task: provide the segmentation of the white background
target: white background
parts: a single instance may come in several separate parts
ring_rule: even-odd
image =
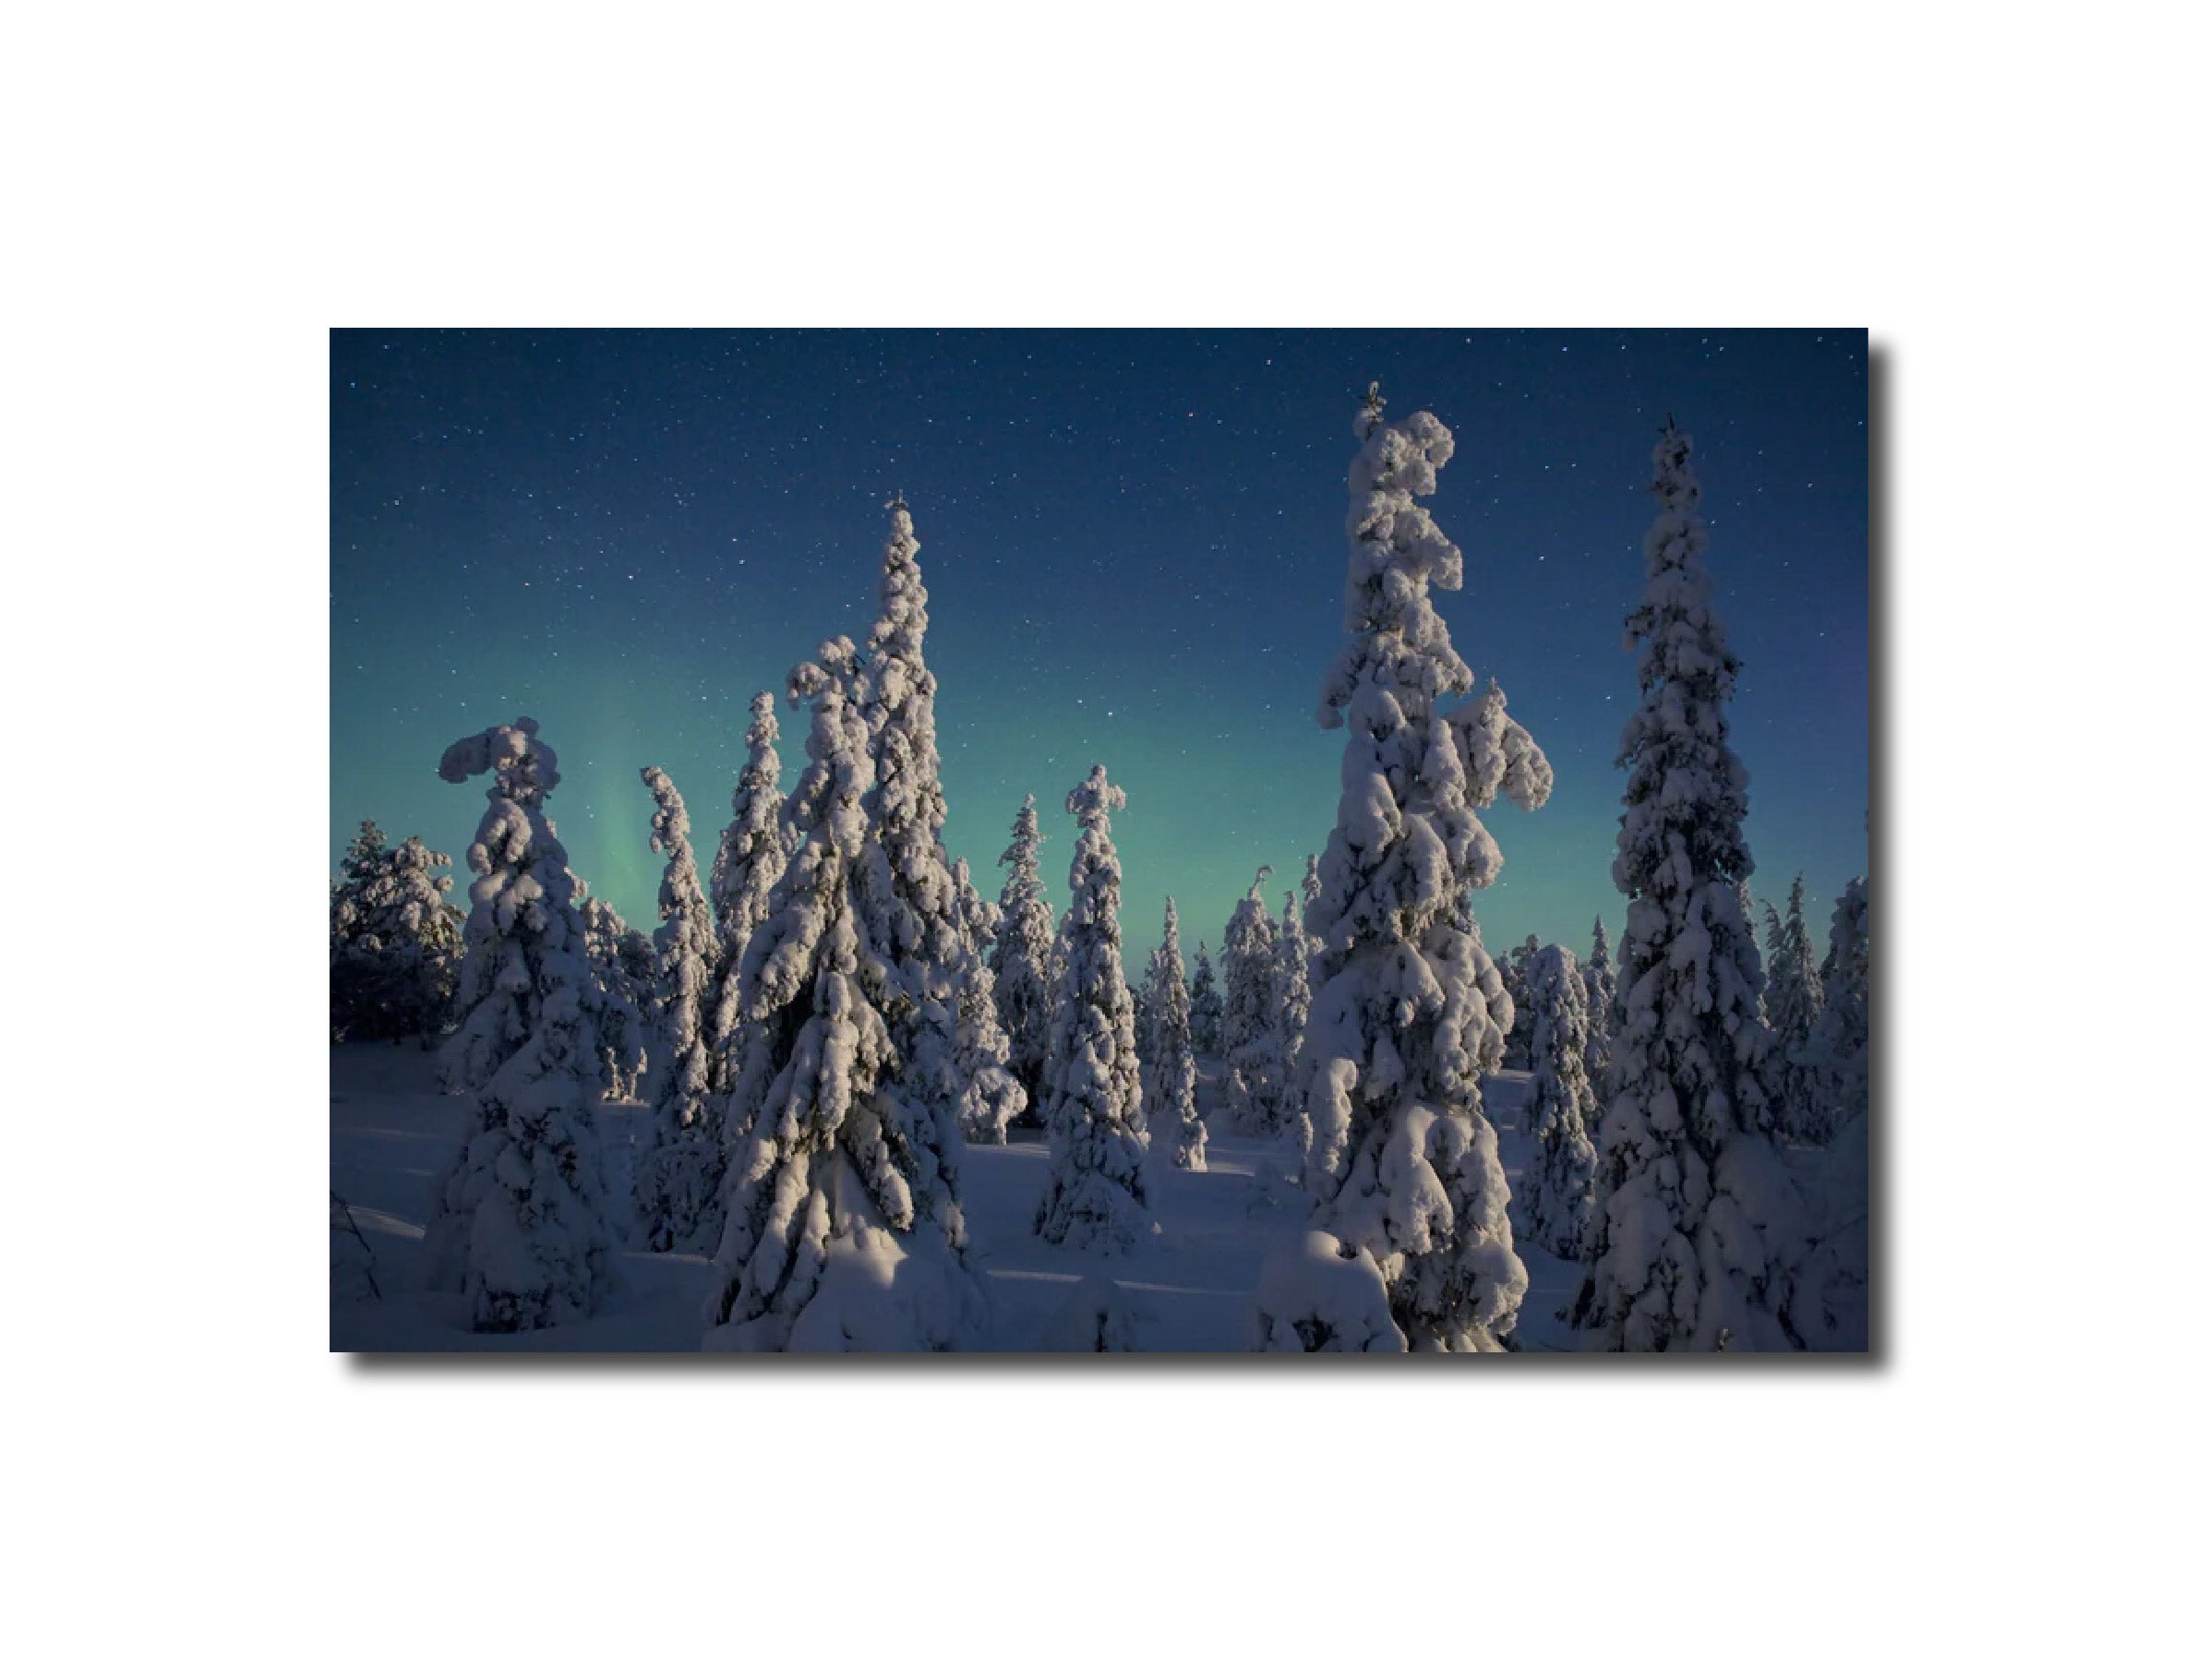
[[[8,1152],[10,1666],[24,1674],[1248,1674],[2158,1673],[2189,1562],[2189,900],[2183,869],[2192,610],[2189,106],[2165,7],[1565,6],[1498,22],[1455,8],[1196,5],[1087,7],[418,6],[52,8],[14,21],[5,65],[7,586]],[[672,1365],[362,1365],[325,1352],[321,961],[327,778],[327,341],[330,325],[1865,325],[1890,357],[1875,815],[1886,1358],[1798,1371],[1484,1361],[1397,1368]]]

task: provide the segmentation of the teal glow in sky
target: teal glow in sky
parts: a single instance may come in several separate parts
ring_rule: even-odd
[[[565,776],[549,807],[577,871],[637,926],[653,927],[657,877],[642,765],[662,763],[686,797],[705,867],[728,812],[752,692],[780,690],[787,786],[800,771],[808,714],[783,710],[785,673],[827,636],[868,631],[889,496],[905,491],[923,548],[950,853],[965,854],[988,894],[1024,792],[1037,793],[1054,907],[1064,908],[1073,828],[1062,800],[1097,761],[1130,798],[1113,829],[1123,864],[1127,966],[1137,976],[1172,893],[1187,945],[1211,944],[1260,863],[1275,914],[1333,823],[1343,737],[1311,721],[1321,676],[1339,644],[1351,419],[1368,379],[1380,378],[1393,415],[1429,407],[1459,440],[1429,508],[1465,553],[1465,587],[1435,597],[1459,651],[1483,681],[1495,677],[1553,762],[1556,792],[1539,813],[1489,812],[1507,863],[1477,908],[1494,948],[1536,934],[1585,951],[1592,917],[1620,913],[1609,875],[1623,778],[1612,761],[1638,690],[1621,621],[1639,594],[1650,450],[1667,410],[1695,435],[1719,605],[1744,667],[1730,721],[1749,775],[1759,901],[1806,870],[1818,946],[1842,884],[1868,867],[1868,349],[1864,332],[369,332],[331,335],[331,868],[362,817],[453,854],[460,881],[484,791],[436,777],[448,741],[524,713],[539,720]]]

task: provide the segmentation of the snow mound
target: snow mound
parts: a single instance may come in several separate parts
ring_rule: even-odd
[[[1362,1249],[1350,1252],[1329,1231],[1311,1230],[1294,1233],[1273,1249],[1263,1265],[1255,1296],[1252,1350],[1277,1352],[1403,1352],[1406,1340],[1390,1314],[1386,1281],[1373,1257]]]
[[[1113,1280],[1095,1277],[1084,1278],[1049,1326],[1040,1343],[1047,1353],[1137,1352],[1136,1316],[1127,1293]]]

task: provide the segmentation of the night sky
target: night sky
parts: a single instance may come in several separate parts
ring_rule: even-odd
[[[1868,869],[1867,335],[1860,331],[1050,332],[335,332],[330,339],[330,870],[362,817],[453,854],[460,884],[486,786],[442,785],[436,762],[448,741],[524,713],[538,718],[565,777],[549,808],[577,871],[637,926],[655,926],[645,763],[662,763],[687,798],[705,873],[728,810],[751,693],[779,690],[787,788],[801,771],[808,714],[784,709],[785,673],[830,634],[864,638],[872,615],[887,498],[905,491],[923,549],[950,854],[966,854],[988,894],[1024,792],[1038,794],[1049,891],[1063,909],[1074,829],[1062,800],[1096,761],[1129,795],[1113,828],[1124,867],[1125,957],[1134,978],[1159,936],[1163,895],[1178,898],[1186,948],[1210,943],[1261,862],[1274,914],[1333,823],[1343,737],[1311,721],[1321,677],[1339,642],[1347,470],[1359,393],[1378,378],[1394,416],[1429,407],[1459,440],[1429,508],[1466,557],[1464,588],[1435,597],[1475,675],[1497,679],[1555,766],[1555,794],[1539,813],[1488,812],[1507,862],[1477,908],[1494,948],[1539,933],[1585,953],[1592,917],[1621,912],[1609,872],[1622,787],[1615,744],[1638,695],[1621,621],[1640,590],[1651,448],[1667,410],[1695,437],[1719,605],[1744,667],[1730,721],[1752,785],[1748,829],[1761,902],[1805,870],[1818,950],[1843,882]]]

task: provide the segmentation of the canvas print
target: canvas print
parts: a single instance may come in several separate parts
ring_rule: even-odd
[[[346,1351],[1034,1354],[1866,1352],[1870,1350],[1870,345],[1860,330],[1787,330],[337,331],[330,336],[330,1345]]]

